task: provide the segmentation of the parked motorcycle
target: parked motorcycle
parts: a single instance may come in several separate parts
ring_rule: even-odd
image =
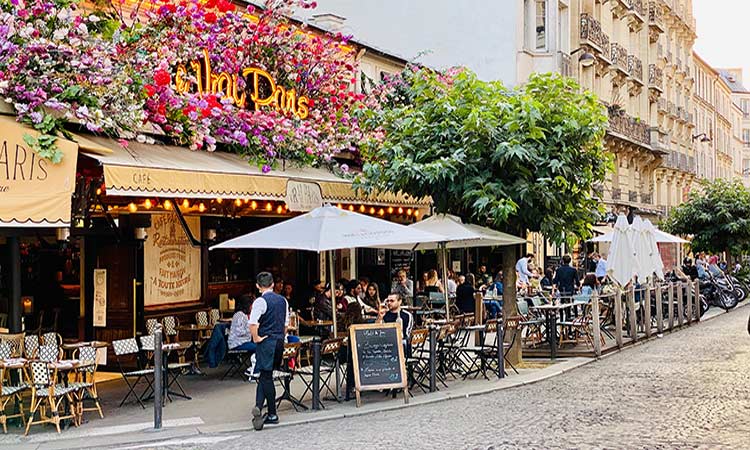
[[[721,278],[717,278],[708,272],[706,279],[701,280],[700,285],[700,294],[709,306],[717,306],[727,311],[737,306],[739,299],[735,292],[734,285],[725,277]]]

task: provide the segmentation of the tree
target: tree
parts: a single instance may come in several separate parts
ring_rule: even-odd
[[[738,180],[729,181],[720,179],[711,182],[704,180],[700,189],[691,192],[687,201],[675,207],[662,225],[668,232],[684,235],[693,235],[691,246],[694,251],[704,251],[714,253],[725,252],[736,255],[750,251],[750,191]]]
[[[524,236],[527,231],[539,231],[556,243],[590,237],[592,225],[602,212],[600,204],[592,195],[594,185],[603,181],[611,162],[602,148],[606,122],[605,110],[593,93],[582,90],[574,80],[554,74],[532,75],[528,82],[513,89],[506,88],[499,82],[480,81],[470,70],[460,69],[439,73],[410,67],[373,94],[379,99],[381,108],[365,109],[365,125],[376,128],[382,138],[363,148],[363,172],[354,183],[364,191],[383,190],[406,193],[418,198],[432,196],[435,212],[457,214],[467,220]],[[508,249],[503,256],[504,278],[504,315],[517,315],[515,262],[518,249]],[[513,353],[520,360],[520,347]]]

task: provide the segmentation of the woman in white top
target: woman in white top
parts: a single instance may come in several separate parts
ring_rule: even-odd
[[[253,341],[250,333],[249,320],[249,316],[252,308],[253,298],[248,295],[243,295],[237,302],[236,311],[232,319],[228,340],[227,344],[230,350],[245,350],[253,353],[256,349],[256,345]]]

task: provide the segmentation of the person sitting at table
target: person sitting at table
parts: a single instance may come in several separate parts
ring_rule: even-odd
[[[250,295],[242,295],[236,303],[236,311],[232,318],[227,345],[230,350],[244,350],[250,353],[254,353],[257,345],[253,342],[250,330],[249,317],[251,312],[252,304],[254,300]]]
[[[406,359],[411,356],[411,334],[414,323],[412,314],[408,311],[402,309],[402,304],[403,300],[399,294],[391,294],[386,299],[386,308],[381,308],[378,316],[377,323],[401,323],[402,329],[402,336]]]
[[[406,271],[402,269],[397,272],[397,281],[393,284],[391,292],[393,293],[397,293],[407,302],[413,297],[414,293],[414,284],[412,280],[408,279]]]
[[[370,282],[369,278],[365,276],[360,276],[359,278],[359,282],[361,289],[361,291],[359,296],[360,300],[363,300],[366,294],[367,288],[369,286]]]
[[[361,298],[360,303],[362,310],[365,315],[377,315],[382,303],[380,297],[378,285],[375,283],[369,283],[367,286],[363,297]]]
[[[491,296],[494,292],[494,297],[485,298],[484,303],[489,318],[498,318],[501,314],[503,306],[502,298],[504,286],[502,281],[503,275],[503,271],[498,271],[495,279],[488,287],[486,293]]]
[[[442,284],[438,277],[436,269],[430,269],[427,273],[427,280],[425,281],[425,285],[423,291],[428,293],[431,292],[445,292]]]
[[[429,276],[428,272],[423,272],[420,279],[418,280],[417,285],[417,292],[425,292],[425,290],[427,286],[427,281],[429,280]]]
[[[282,294],[283,292],[285,283],[281,277],[276,277],[274,281],[274,285],[273,292],[277,294]]]
[[[456,298],[456,307],[463,313],[474,313],[476,309],[474,297],[475,290],[474,283],[475,279],[473,274],[470,273],[466,275],[464,283],[457,287]]]
[[[336,285],[335,293],[337,313],[340,314],[345,314],[349,301],[345,297],[345,283],[340,281]]]
[[[445,284],[446,286],[448,297],[450,299],[455,299],[457,287],[458,285],[455,281],[457,278],[453,270],[449,269],[448,272],[448,277]]]
[[[575,301],[579,303],[586,302],[584,303],[589,303],[594,292],[598,289],[599,283],[598,278],[595,273],[588,273],[584,278],[580,293],[576,296]]]
[[[549,292],[553,290],[554,284],[553,286],[554,273],[551,267],[548,267],[545,271],[545,276],[541,279],[540,284],[542,291]]]
[[[285,283],[283,287],[282,294],[287,300],[290,304],[292,303],[293,291],[293,285],[290,283]]]
[[[319,320],[328,321],[332,320],[332,316],[331,293],[330,286],[324,285],[321,281],[317,280],[313,285],[315,293],[314,302],[315,319]]]

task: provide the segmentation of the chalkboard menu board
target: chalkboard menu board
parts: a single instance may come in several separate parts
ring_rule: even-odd
[[[391,250],[391,271],[394,272],[401,269],[409,270],[413,261],[413,252],[409,250]]]
[[[360,391],[371,390],[393,389],[400,388],[404,389],[405,400],[408,404],[408,392],[401,326],[396,323],[383,323],[381,324],[370,324],[354,325],[350,327],[350,343],[352,351],[352,360],[354,365],[355,385],[358,407],[361,403]]]

